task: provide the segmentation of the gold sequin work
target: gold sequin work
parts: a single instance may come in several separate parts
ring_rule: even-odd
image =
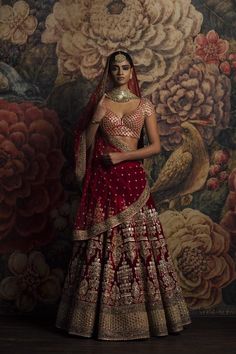
[[[139,138],[144,122],[145,118],[146,118],[153,114],[154,110],[154,107],[150,101],[146,98],[142,98],[137,108],[129,113],[126,114],[121,117],[109,109],[107,108],[105,116],[101,123],[101,127],[107,136],[125,136],[130,137]]]
[[[97,338],[107,340],[128,340],[153,336],[163,336],[171,332],[177,332],[182,330],[184,325],[190,323],[188,310],[178,283],[172,260],[168,252],[166,243],[156,209],[151,197],[144,206],[134,215],[124,222],[115,227],[88,240],[74,242],[74,249],[65,283],[57,318],[57,327],[66,329],[70,333],[92,338],[96,334]]]

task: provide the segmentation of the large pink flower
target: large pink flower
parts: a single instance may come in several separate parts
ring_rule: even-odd
[[[184,121],[188,121],[194,124],[207,144],[211,144],[220,131],[228,126],[230,110],[230,94],[231,88],[230,79],[224,75],[220,74],[218,67],[215,65],[207,65],[202,60],[185,57],[181,62],[178,69],[169,80],[160,84],[160,88],[153,93],[151,98],[156,107],[157,117],[159,124],[163,147],[167,150],[174,150],[182,141],[181,129],[178,129]]]
[[[219,62],[224,60],[226,58],[226,54],[229,48],[229,44],[227,40],[220,39],[218,33],[213,30],[212,30],[208,32],[206,36],[203,34],[198,34],[196,38],[195,39],[196,50],[195,54],[201,58],[207,63],[212,63],[219,64]]]
[[[64,161],[61,149],[62,132],[58,123],[58,119],[55,112],[46,108],[41,109],[28,102],[20,103],[10,103],[4,100],[0,100],[0,220],[0,252],[6,252],[15,248],[23,250],[30,249],[34,246],[49,242],[53,235],[53,230],[50,215],[50,211],[57,206],[63,194],[60,178],[60,171]]]

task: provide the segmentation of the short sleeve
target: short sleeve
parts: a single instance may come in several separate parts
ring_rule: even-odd
[[[155,108],[151,101],[150,100],[145,98],[144,105],[144,114],[145,118],[149,117],[150,116],[154,113],[155,113]]]

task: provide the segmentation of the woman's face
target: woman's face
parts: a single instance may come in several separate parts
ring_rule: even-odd
[[[113,61],[115,62],[111,63],[110,70],[110,74],[115,85],[117,86],[121,86],[127,84],[132,74],[132,68],[130,64],[127,60],[123,60],[125,61],[119,62]]]

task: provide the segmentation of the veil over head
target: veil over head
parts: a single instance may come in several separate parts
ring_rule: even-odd
[[[136,72],[134,67],[133,62],[129,54],[123,51],[116,51],[111,54],[107,59],[105,67],[103,73],[97,86],[94,91],[93,91],[87,104],[84,108],[79,118],[75,136],[75,147],[76,169],[76,173],[80,182],[82,180],[85,172],[85,163],[83,163],[82,170],[80,160],[86,160],[82,157],[86,155],[86,140],[85,133],[92,119],[98,103],[102,97],[108,89],[111,82],[109,75],[109,70],[111,59],[115,54],[121,54],[128,55],[133,68],[132,77],[128,82],[128,86],[129,90],[137,96],[141,98],[141,95]],[[138,147],[143,147],[143,129],[138,143]],[[80,167],[78,170],[78,163]]]
[[[109,86],[110,82],[109,74],[110,60],[114,54],[129,54],[122,51],[118,51],[111,54],[107,59],[105,67],[103,73],[97,86],[92,93],[88,102],[79,118],[78,128],[80,131],[86,129],[89,124],[97,105],[99,101],[107,90]],[[132,77],[128,83],[128,87],[130,91],[136,95],[136,96],[141,97],[141,95],[135,68],[132,61],[131,56],[130,58],[132,65],[133,70]]]

